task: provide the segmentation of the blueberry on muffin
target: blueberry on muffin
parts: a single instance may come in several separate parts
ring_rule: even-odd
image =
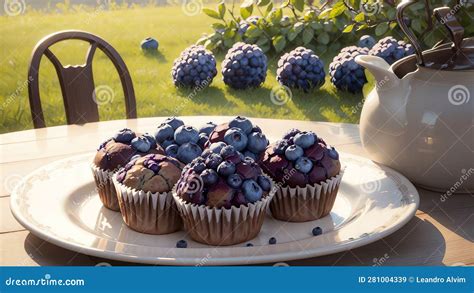
[[[163,123],[159,125],[155,132],[155,140],[162,146],[165,151],[166,155],[177,158],[182,162],[186,164],[190,162],[201,154],[205,144],[207,143],[209,134],[214,128],[216,125],[210,122],[200,128],[199,130],[194,127],[187,125],[185,125],[183,121],[175,117],[171,117],[166,119]]]
[[[295,129],[291,129],[279,140],[268,147],[261,159],[260,164],[263,170],[284,186],[297,187],[303,187],[309,184],[318,184],[339,174],[341,167],[338,152],[332,147],[328,147],[326,143],[313,132],[309,131],[300,131]]]
[[[238,116],[229,122],[216,126],[213,132],[209,136],[209,141],[206,146],[211,148],[213,144],[223,142],[234,147],[235,150],[240,152],[245,156],[257,160],[262,153],[269,144],[268,140],[259,127],[255,125],[248,119],[244,117]]]
[[[122,217],[127,226],[139,232],[151,234],[165,234],[174,232],[180,229],[182,225],[181,219],[175,203],[172,196],[171,190],[178,180],[184,166],[181,162],[174,158],[158,154],[150,154],[143,157],[137,158],[131,161],[117,172],[114,182],[116,186]]]
[[[298,222],[316,220],[329,214],[334,204],[335,200],[342,177],[341,165],[338,152],[332,147],[328,147],[326,143],[313,132],[291,129],[279,140],[267,147],[259,162],[261,168],[275,180],[277,184],[276,194],[270,205],[270,209],[274,217],[280,220]]]
[[[249,157],[245,157],[231,145],[226,145],[221,148],[207,151],[201,156],[195,159],[185,167],[177,186],[177,195],[181,197],[184,201],[200,205],[205,205],[212,208],[229,208],[232,206],[246,205],[258,201],[269,194],[272,186],[270,180],[263,174],[261,169],[255,161]]]
[[[164,154],[164,150],[157,144],[153,136],[147,133],[143,134],[138,134],[127,128],[119,131],[111,138],[102,143],[97,150],[91,167],[95,180],[98,193],[101,200],[105,207],[115,211],[119,211],[119,204],[117,199],[116,192],[112,182],[112,176],[115,171],[124,166],[133,158],[143,156],[147,154]]]

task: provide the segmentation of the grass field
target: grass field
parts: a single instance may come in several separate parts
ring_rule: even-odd
[[[101,36],[114,46],[124,59],[131,73],[136,93],[138,117],[177,115],[245,115],[249,116],[321,121],[348,122],[358,122],[362,95],[355,95],[339,92],[330,83],[327,78],[325,85],[319,90],[308,93],[292,91],[292,99],[281,105],[272,102],[271,92],[277,85],[275,77],[277,56],[269,56],[270,63],[267,78],[262,88],[237,92],[225,86],[219,72],[210,87],[195,94],[191,91],[179,90],[174,87],[171,80],[170,73],[173,61],[183,49],[194,43],[204,32],[209,32],[211,20],[202,13],[194,16],[187,16],[179,5],[174,7],[140,7],[107,11],[85,11],[48,14],[33,11],[17,16],[0,16],[0,133],[32,128],[27,89],[27,67],[33,47],[40,39],[48,34],[65,29],[76,29],[88,31]],[[93,65],[96,86],[105,85],[113,89],[113,99],[99,108],[101,120],[121,119],[125,117],[123,95],[117,74],[112,64],[103,54],[98,52]],[[40,74],[40,89],[43,108],[48,126],[65,124],[65,117],[59,84],[53,67],[47,58],[43,58]],[[79,42],[72,41],[53,46],[52,50],[64,64],[83,64],[87,45]],[[147,36],[154,36],[160,41],[160,53],[156,56],[145,56],[139,48],[140,41]],[[337,52],[319,53],[325,61],[326,71],[330,61]],[[217,56],[219,65],[223,58],[223,53]]]

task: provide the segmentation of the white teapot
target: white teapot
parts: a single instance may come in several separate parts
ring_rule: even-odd
[[[422,187],[443,192],[449,195],[456,192],[474,192],[474,39],[463,39],[463,29],[456,20],[448,7],[434,9],[434,15],[448,30],[453,42],[437,46],[432,49],[422,52],[416,39],[402,20],[403,9],[414,2],[409,0],[399,4],[397,18],[401,27],[416,49],[416,54],[403,58],[390,66],[381,58],[375,56],[363,55],[356,57],[356,62],[366,68],[375,78],[377,82],[376,86],[365,100],[360,119],[360,133],[363,147],[373,161],[389,166],[405,175],[412,181]]]

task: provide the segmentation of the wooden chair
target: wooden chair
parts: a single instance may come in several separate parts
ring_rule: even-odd
[[[33,122],[35,128],[41,128],[45,127],[45,122],[41,104],[39,89],[39,68],[43,54],[51,61],[56,70],[61,88],[64,104],[67,122],[69,124],[82,124],[88,122],[95,122],[99,121],[98,105],[93,77],[92,62],[96,49],[99,48],[113,63],[119,74],[125,96],[126,116],[128,119],[137,117],[135,96],[132,81],[128,70],[123,60],[115,49],[111,45],[101,38],[92,34],[81,31],[69,30],[51,34],[39,41],[33,51],[29,66],[28,77],[28,89],[30,105]],[[49,47],[61,41],[74,39],[89,42],[90,46],[87,52],[85,65],[71,65],[63,66],[56,56],[53,54]]]

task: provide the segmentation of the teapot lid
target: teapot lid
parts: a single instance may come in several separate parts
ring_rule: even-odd
[[[416,2],[415,0],[403,0],[397,7],[397,20],[402,30],[410,40],[415,48],[417,64],[418,66],[441,70],[470,70],[474,69],[474,38],[469,38],[463,39],[464,29],[455,17],[452,11],[449,7],[440,7],[433,10],[433,14],[438,21],[447,29],[452,42],[448,43],[437,44],[431,49],[422,52],[420,44],[414,34],[407,26],[405,21],[403,21],[403,13],[405,8]]]

